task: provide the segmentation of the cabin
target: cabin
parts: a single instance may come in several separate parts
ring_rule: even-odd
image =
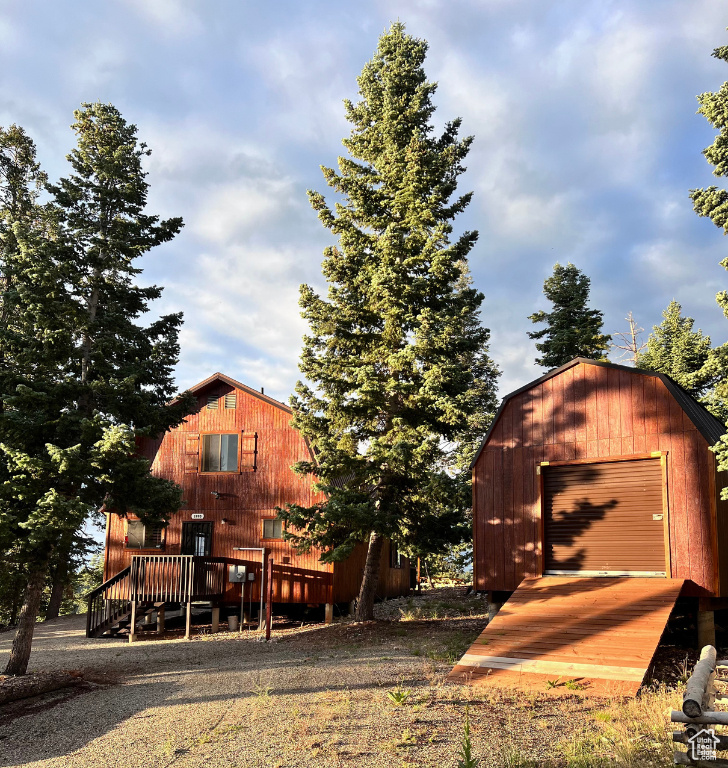
[[[585,636],[595,643],[592,663],[603,668],[607,630],[623,629],[625,635],[610,637],[611,647],[635,648],[635,627],[624,616],[633,617],[641,631],[650,627],[651,638],[630,668],[647,667],[677,596],[692,598],[697,608],[701,644],[714,643],[713,609],[728,607],[728,502],[720,500],[720,490],[728,481],[710,449],[725,431],[722,423],[665,374],[578,358],[506,395],[472,463],[473,495],[474,589],[488,593],[497,607],[507,600],[482,638],[490,643],[497,625],[506,633],[517,628],[518,646],[495,642],[487,653],[468,653],[476,669],[515,669],[523,670],[556,672],[568,657],[574,663],[574,641],[579,638],[581,658],[586,653]],[[528,632],[540,622],[541,629],[529,640]],[[498,666],[495,655],[512,660]],[[544,621],[550,629],[547,639],[543,635]],[[523,650],[531,642],[531,655]],[[587,626],[592,615],[595,629]]]
[[[363,543],[346,562],[322,563],[318,549],[301,555],[283,537],[282,522],[276,519],[276,508],[291,503],[309,506],[324,498],[313,491],[311,478],[294,474],[292,465],[313,456],[304,438],[290,425],[292,411],[288,406],[223,374],[216,373],[190,389],[198,403],[184,423],[158,437],[141,441],[139,451],[151,461],[151,473],[177,483],[183,489],[183,506],[166,527],[146,526],[132,515],[107,514],[104,574],[105,585],[91,593],[88,634],[96,636],[127,630],[134,636],[136,624],[128,625],[130,612],[163,615],[165,606],[206,602],[213,604],[213,625],[221,608],[248,614],[262,607],[266,565],[272,560],[272,604],[279,606],[326,606],[326,618],[330,621],[335,604],[347,605],[358,596],[367,550]],[[376,596],[382,598],[408,594],[411,581],[409,560],[386,542]]]

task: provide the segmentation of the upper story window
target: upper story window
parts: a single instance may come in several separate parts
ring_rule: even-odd
[[[201,472],[238,472],[238,434],[204,434],[202,438],[202,451]]]
[[[207,399],[207,406],[206,404],[207,409],[214,410],[218,409],[218,402],[219,398],[216,396],[208,396]]]

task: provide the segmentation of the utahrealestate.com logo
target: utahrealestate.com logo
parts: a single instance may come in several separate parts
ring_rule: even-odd
[[[720,740],[715,734],[712,729],[702,729],[688,739],[688,753],[692,760],[716,760],[716,753],[717,745]]]

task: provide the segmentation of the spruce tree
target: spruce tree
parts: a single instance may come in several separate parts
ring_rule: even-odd
[[[705,158],[713,167],[713,174],[718,177],[725,177],[728,172],[728,82],[724,82],[718,91],[704,93],[698,96],[699,107],[698,113],[703,115],[718,132],[714,142],[703,151]],[[708,218],[726,234],[728,230],[728,191],[714,184],[706,188],[690,190],[690,196],[693,202],[695,212],[700,216]],[[723,344],[713,350],[706,366],[717,381],[712,397],[714,406],[713,410],[721,414],[724,421],[728,414],[728,344]],[[728,436],[724,436],[712,449],[716,452],[719,470],[728,470]],[[728,291],[724,290],[717,293],[716,300],[728,319]],[[723,46],[714,50],[712,56],[728,63],[728,46]],[[728,499],[728,487],[721,490],[722,498]],[[728,257],[719,263],[728,270]]]
[[[663,313],[663,323],[655,326],[647,341],[646,349],[637,356],[637,368],[665,373],[697,399],[703,398],[709,391],[713,383],[705,365],[711,356],[711,337],[704,336],[701,330],[693,331],[694,318],[682,316],[682,306],[673,299]]]
[[[534,362],[550,370],[565,364],[578,357],[604,361],[611,337],[602,333],[603,316],[601,311],[588,308],[590,288],[590,279],[572,263],[562,266],[557,263],[552,274],[544,283],[544,295],[553,304],[550,312],[538,311],[528,317],[535,324],[545,323],[546,327],[538,331],[527,333],[530,339],[544,339],[535,346],[542,356]]]
[[[458,139],[460,119],[449,122],[437,137],[430,122],[436,84],[428,81],[423,68],[428,44],[405,33],[404,25],[396,23],[381,37],[375,54],[358,78],[359,102],[345,101],[345,114],[353,129],[343,143],[349,155],[338,159],[338,170],[322,167],[324,178],[338,200],[332,207],[319,192],[309,192],[309,198],[322,223],[339,241],[324,251],[323,273],[330,287],[324,299],[309,286],[302,286],[300,304],[311,331],[305,336],[300,368],[309,383],[299,382],[292,400],[294,424],[311,443],[316,460],[297,465],[298,472],[315,475],[328,500],[311,508],[291,506],[279,514],[289,525],[288,537],[303,549],[322,547],[324,562],[345,559],[361,541],[369,546],[356,612],[357,620],[371,619],[384,539],[389,537],[400,550],[438,549],[461,537],[463,515],[453,477],[448,472],[447,441],[468,443],[494,408],[495,367],[488,355],[489,331],[480,325],[478,315],[483,296],[471,286],[466,259],[478,236],[472,231],[452,239],[454,217],[469,205],[471,194],[453,197],[472,138]]]
[[[58,184],[46,186],[54,199],[35,216],[12,224],[18,247],[12,257],[12,286],[2,295],[7,319],[0,331],[0,351],[4,363],[0,381],[0,461],[6,478],[0,489],[0,530],[10,531],[28,572],[27,585],[7,674],[25,673],[42,589],[50,563],[64,555],[64,548],[82,544],[79,531],[86,517],[102,508],[121,514],[133,511],[148,522],[163,522],[180,506],[180,489],[172,483],[150,476],[148,461],[135,453],[138,436],[157,434],[180,422],[190,407],[189,397],[172,407],[165,405],[174,393],[172,370],[178,355],[179,314],[165,316],[146,326],[140,322],[149,302],[161,295],[160,287],[137,287],[135,259],[155,246],[172,239],[182,226],[181,219],[160,220],[145,213],[148,186],[141,163],[148,150],[113,105],[83,104],[73,125],[79,143],[68,157],[73,172]]]

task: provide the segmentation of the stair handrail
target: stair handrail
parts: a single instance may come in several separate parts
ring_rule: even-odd
[[[130,564],[100,585],[89,592],[82,598],[88,601],[99,595],[108,588],[126,576],[131,570]]]
[[[113,613],[114,604],[115,600],[107,600],[104,596],[108,591],[121,581],[129,577],[131,570],[131,565],[120,571],[102,584],[85,595],[87,602],[87,611],[86,636],[91,637],[94,630],[110,618],[110,608]],[[130,599],[130,594],[116,599],[116,601],[122,601]],[[95,604],[100,601],[100,605]]]

